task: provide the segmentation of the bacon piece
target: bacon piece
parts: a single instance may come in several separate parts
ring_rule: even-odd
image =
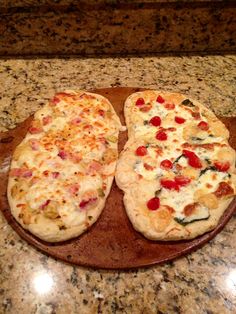
[[[58,177],[60,173],[58,172],[52,172],[52,176],[54,179]]]
[[[69,185],[68,189],[69,193],[73,196],[77,194],[80,188],[80,186],[77,182],[76,184],[73,184]]]
[[[90,174],[94,174],[100,170],[101,170],[102,166],[101,163],[100,163],[97,161],[93,161],[89,164],[88,173]]]
[[[52,118],[49,114],[48,116],[43,117],[42,121],[44,126],[52,122]]]
[[[29,140],[30,145],[33,151],[34,150],[35,151],[39,150],[40,144],[40,143],[37,139],[33,139],[33,138]]]
[[[73,121],[72,119],[70,123],[73,125],[77,125],[76,126],[80,124],[81,122],[81,120],[78,116],[77,118],[74,118]]]
[[[32,176],[32,171],[30,169],[24,168],[14,168],[10,170],[10,176],[22,177],[27,178]]]
[[[34,127],[33,125],[29,127],[28,131],[32,134],[37,134],[42,132],[43,131],[42,127]]]
[[[97,197],[93,197],[95,198],[91,198],[87,200],[82,200],[79,205],[80,208],[82,209],[86,209],[87,206],[93,204],[97,201]]]
[[[229,196],[233,196],[234,194],[234,189],[226,182],[220,182],[218,187],[216,191],[214,193],[216,197],[220,198]]]
[[[50,200],[46,200],[41,206],[40,204],[40,209],[44,209],[50,202]]]
[[[67,157],[67,153],[64,151],[59,151],[58,156],[63,160],[65,160]]]

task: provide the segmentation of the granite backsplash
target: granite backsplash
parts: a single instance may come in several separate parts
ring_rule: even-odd
[[[104,1],[100,0],[94,1],[45,0],[37,1],[20,0],[16,1],[0,1],[0,56],[31,55],[65,55],[72,54],[76,55],[119,54],[142,54],[186,52],[197,53],[223,53],[236,51],[236,1],[160,1]]]

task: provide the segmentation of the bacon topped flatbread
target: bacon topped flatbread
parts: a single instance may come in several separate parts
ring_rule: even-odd
[[[13,155],[9,176],[8,189],[8,198],[12,214],[22,226],[43,240],[53,242],[66,240],[78,236],[89,228],[98,218],[104,206],[112,184],[118,154],[117,149],[118,134],[121,126],[119,119],[109,101],[105,98],[99,95],[82,91],[68,91],[54,95],[52,100],[41,109],[35,113],[33,120],[24,139],[17,147]]]

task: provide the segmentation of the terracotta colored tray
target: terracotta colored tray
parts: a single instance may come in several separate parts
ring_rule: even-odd
[[[75,239],[57,244],[50,244],[38,239],[26,231],[15,221],[10,212],[7,201],[6,193],[7,177],[11,155],[15,147],[23,138],[27,131],[28,126],[30,122],[30,118],[13,130],[6,133],[0,133],[0,208],[8,222],[12,227],[22,238],[42,251],[59,259],[75,264],[100,268],[120,269],[125,268],[133,268],[142,266],[146,266],[171,260],[177,257],[197,249],[211,239],[220,232],[233,214],[236,206],[236,200],[234,200],[226,211],[219,224],[215,230],[197,238],[189,241],[169,242],[156,242],[145,239],[144,237],[133,229],[126,215],[122,200],[123,194],[118,188],[114,182],[105,207],[98,221],[92,226],[90,230],[81,236]],[[108,98],[112,103],[116,111],[124,124],[123,109],[123,104],[126,96],[140,89],[134,88],[110,88],[96,90],[94,91]],[[236,148],[236,118],[221,118],[232,134],[231,141],[231,145]],[[120,134],[119,149],[121,150],[127,139],[127,134]]]

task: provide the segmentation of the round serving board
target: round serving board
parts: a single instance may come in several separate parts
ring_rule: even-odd
[[[150,241],[134,230],[126,215],[123,203],[123,193],[119,189],[114,182],[105,207],[98,221],[85,233],[79,237],[68,241],[52,244],[42,241],[23,229],[16,221],[11,214],[6,195],[8,172],[12,153],[17,145],[21,142],[25,135],[30,122],[32,118],[28,118],[25,122],[21,123],[17,128],[5,133],[0,133],[0,209],[8,222],[11,226],[22,238],[42,251],[52,256],[70,263],[98,268],[119,269],[132,268],[151,265],[171,260],[182,255],[195,250],[213,238],[216,234],[220,232],[233,214],[236,206],[236,198],[230,205],[222,217],[219,224],[214,230],[199,237],[193,240],[173,242]],[[127,96],[136,91],[143,90],[138,88],[112,88],[100,89],[92,91],[107,97],[113,105],[123,124],[124,124],[123,107],[124,102]],[[236,118],[221,118],[229,130],[232,135],[230,141],[232,147],[236,148]],[[121,151],[127,139],[127,132],[120,133],[119,144],[119,150]]]

